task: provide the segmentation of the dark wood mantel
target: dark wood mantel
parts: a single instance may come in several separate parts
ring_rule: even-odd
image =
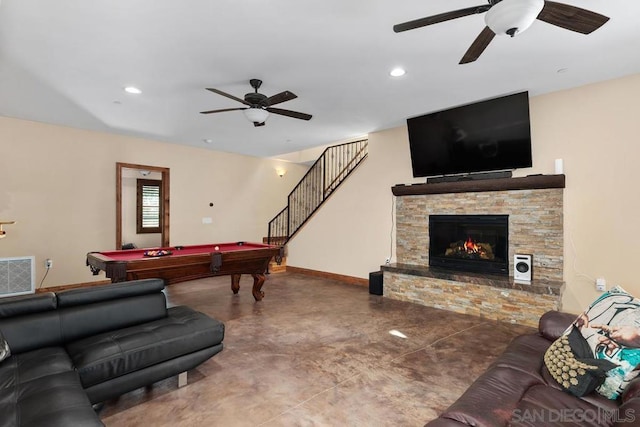
[[[409,185],[397,185],[391,188],[393,195],[398,196],[456,193],[497,191],[539,189],[565,188],[565,174],[558,175],[532,175],[524,177],[461,181],[455,182],[433,183],[429,184],[425,183]]]

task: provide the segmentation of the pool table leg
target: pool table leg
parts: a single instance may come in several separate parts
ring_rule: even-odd
[[[262,300],[264,296],[264,293],[261,289],[265,281],[265,275],[263,274],[252,274],[253,279],[254,277],[254,282],[252,292],[254,297],[256,301],[258,301]]]
[[[255,300],[258,301],[262,300],[264,297],[264,293],[261,289],[265,281],[265,274],[252,274],[254,281],[252,291]],[[231,277],[231,288],[234,294],[238,294],[240,287],[240,282],[241,274],[232,274]]]
[[[239,290],[240,286],[240,282],[241,274],[232,274],[231,277],[231,288],[234,294],[237,294]]]

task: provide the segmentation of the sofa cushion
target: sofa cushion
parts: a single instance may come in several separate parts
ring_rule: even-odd
[[[464,394],[445,411],[440,417],[456,421],[465,424],[474,426],[495,427],[508,425],[513,411],[522,397],[530,387],[542,384],[535,376],[520,370],[503,367],[495,367],[486,371],[466,390]]]
[[[58,346],[62,344],[59,316],[55,310],[51,311],[47,311],[3,319],[0,323],[0,328],[11,349],[12,354],[16,354],[26,352],[45,347]]]
[[[73,289],[56,293],[58,307],[69,307],[125,298],[142,295],[158,293],[164,289],[164,281],[161,279],[146,279],[142,280],[129,281],[101,286]]]
[[[162,291],[151,294],[135,296],[123,299],[102,301],[83,305],[60,308],[57,311],[59,315],[63,342],[70,342],[98,334],[165,318],[167,314],[166,299]]]
[[[539,385],[529,388],[519,401],[517,407],[512,414],[510,425],[534,425],[547,426],[578,425],[582,427],[599,427],[611,425],[611,420],[616,416],[617,406],[612,400],[607,408],[594,406],[589,402],[574,397],[560,390]]]
[[[57,304],[56,297],[54,293],[49,292],[32,295],[25,295],[2,298],[0,301],[0,318],[7,318],[41,312],[44,311],[55,310]]]
[[[535,334],[528,334],[519,336],[514,338],[497,360],[490,366],[495,367],[504,367],[514,369],[533,376],[540,382],[545,382],[542,376],[543,361],[541,356],[549,346],[549,341]]]
[[[83,386],[86,388],[128,373],[221,343],[224,335],[224,325],[218,321],[184,306],[170,308],[166,318],[131,327],[100,334],[69,343],[66,347],[80,375]]]
[[[0,364],[0,393],[6,388],[18,384],[35,380],[46,376],[74,370],[71,360],[63,347],[46,347],[43,348],[19,354],[13,355]]]
[[[13,354],[34,350],[41,347],[56,346],[61,344],[60,324],[56,308],[56,299],[54,293],[43,293],[45,294],[26,295],[2,298],[0,300],[0,330],[8,343]]]
[[[166,317],[166,299],[162,290],[164,286],[164,281],[160,279],[146,279],[101,286],[68,290],[57,294],[58,313],[60,317],[62,340],[66,343],[104,332],[136,325]]]
[[[59,427],[80,426],[85,427],[104,426],[93,409],[85,392],[82,387],[77,372],[70,371],[39,377],[30,381],[21,381],[0,390],[0,427]]]
[[[0,365],[0,423],[0,427],[32,427],[49,426],[53,427],[82,426],[102,426],[81,385],[78,374],[74,370],[70,358],[62,347],[47,347],[11,356]]]

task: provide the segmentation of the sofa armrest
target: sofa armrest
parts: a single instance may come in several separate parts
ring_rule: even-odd
[[[539,334],[551,341],[554,341],[561,336],[577,317],[577,315],[573,314],[556,311],[548,311],[539,319]]]

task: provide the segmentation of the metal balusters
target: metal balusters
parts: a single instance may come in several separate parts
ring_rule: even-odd
[[[284,245],[304,224],[330,195],[367,156],[368,152],[368,140],[362,140],[330,147],[326,149],[288,196],[288,206],[281,211],[269,222],[268,235],[268,244],[275,244]]]

